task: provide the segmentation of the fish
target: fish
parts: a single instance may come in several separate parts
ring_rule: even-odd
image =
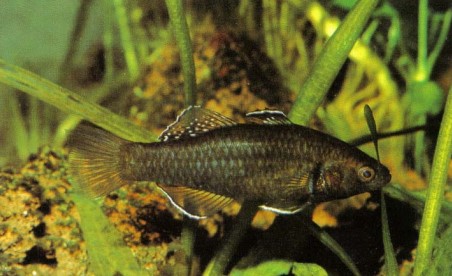
[[[185,215],[194,219],[201,219],[211,216],[233,202],[252,202],[263,209],[272,211],[278,214],[295,214],[310,204],[350,197],[354,195],[380,189],[391,181],[391,175],[387,167],[357,148],[332,136],[310,128],[293,124],[283,112],[275,110],[260,110],[245,114],[246,123],[239,123],[218,113],[196,106],[190,106],[179,115],[174,123],[170,124],[161,134],[158,142],[146,143],[128,141],[100,128],[84,124],[79,125],[69,139],[69,172],[72,177],[87,194],[96,197],[103,196],[125,185],[130,185],[137,181],[155,182],[173,205]]]

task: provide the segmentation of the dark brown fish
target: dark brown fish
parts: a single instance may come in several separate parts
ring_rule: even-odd
[[[98,128],[86,126],[80,126],[71,137],[69,146],[73,148],[69,157],[71,174],[84,190],[94,196],[104,195],[124,185],[137,181],[155,181],[176,207],[190,217],[199,219],[211,215],[235,200],[241,203],[245,200],[254,201],[262,208],[271,210],[278,213],[289,214],[299,211],[307,204],[348,197],[357,194],[378,189],[390,182],[391,176],[387,168],[371,157],[354,147],[331,136],[312,129],[292,124],[281,111],[258,111],[247,114],[247,124],[239,124],[217,113],[197,107],[189,107],[160,136],[161,142],[151,143],[136,143],[124,140]]]

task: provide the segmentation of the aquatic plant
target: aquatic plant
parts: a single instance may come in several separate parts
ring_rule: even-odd
[[[301,124],[306,124],[320,105],[327,93],[334,79],[347,58],[350,51],[355,44],[378,2],[379,1],[359,1],[353,9],[344,20],[340,26],[329,39],[325,45],[321,53],[317,58],[308,77],[304,82],[298,93],[296,101],[294,103],[289,116],[293,122]]]
[[[192,45],[184,12],[182,0],[166,0],[166,4],[168,9],[172,27],[179,48],[184,79],[185,106],[196,105],[196,84],[195,67],[194,63]]]
[[[424,209],[418,244],[418,250],[414,270],[414,275],[421,275],[425,272],[431,261],[432,252],[435,240],[441,209],[441,205],[444,199],[444,194],[447,177],[447,168],[452,151],[452,138],[450,134],[452,131],[452,99],[451,95],[452,89],[450,89],[442,121],[437,144],[433,161],[432,170],[427,194],[427,198]]]
[[[384,83],[388,95],[392,97],[397,89],[385,63],[392,55],[395,46],[388,46],[384,61],[380,59],[367,47],[366,43],[359,42],[350,55],[356,59],[368,60],[366,65],[348,70],[347,82],[337,97],[342,99],[327,105],[318,107],[345,59],[354,41],[360,33],[360,28],[346,29],[347,19],[326,45],[303,85],[295,90],[300,92],[291,116],[294,121],[306,124],[316,110],[326,129],[332,132],[342,132],[338,136],[348,140],[355,136],[348,137],[351,123],[363,119],[362,115],[353,117],[356,113],[340,105],[344,102],[351,103],[353,111],[365,101],[376,107],[377,122],[381,122],[386,114],[376,98],[364,100],[374,93],[374,85]],[[156,138],[152,133],[134,125],[127,120],[99,106],[86,101],[77,94],[58,86],[22,69],[0,61],[0,81],[12,87],[26,92],[69,113],[75,114],[104,128],[122,137],[135,141],[151,141]],[[443,199],[444,186],[451,146],[447,135],[450,131],[451,106],[449,97],[444,116],[431,173],[431,181],[424,212],[415,270],[420,275],[430,260],[432,247],[436,245],[441,253],[445,248],[435,244],[436,228],[441,219],[448,224],[446,212],[451,212],[450,204]],[[408,76],[407,83],[423,84],[414,89],[408,88],[409,91],[417,91],[406,97],[402,106],[397,100],[389,107],[392,113],[413,110],[422,110],[414,117],[419,118],[439,112],[442,98],[438,96],[437,86],[428,78],[445,41],[452,12],[450,8],[442,17],[443,22],[438,40],[430,57],[426,53],[426,5],[427,1],[422,1],[420,8],[421,19],[418,63]],[[275,60],[278,67],[284,74],[285,80],[290,80],[293,86],[293,79],[299,79],[298,71],[292,72],[283,68],[289,63],[282,41],[275,36],[291,36],[287,22],[294,18],[295,8],[301,9],[302,1],[283,1],[279,7],[274,1],[263,1],[265,42],[267,53]],[[130,30],[128,16],[123,13],[116,15],[124,24],[120,23],[121,37],[129,77],[135,79],[140,71]],[[101,220],[103,215],[95,202],[82,200],[76,190],[73,199],[81,209],[82,225],[88,244],[95,245],[95,239],[100,239],[99,230],[87,228],[83,221],[92,221]],[[191,55],[181,47],[182,68],[186,77],[184,87],[186,103],[195,103],[195,94],[194,68]],[[341,258],[355,274],[359,273],[346,252],[326,233],[306,219],[306,227]],[[214,274],[223,271],[241,236],[232,232],[229,248],[221,248],[213,259],[210,273]],[[416,206],[422,211],[422,204],[426,199],[426,194],[409,192],[396,186],[385,187],[385,194]],[[30,141],[36,141],[36,130],[40,122],[31,122],[29,132],[23,118],[18,110],[10,110],[16,121],[17,135],[23,142],[17,143],[18,149],[24,149],[21,145],[26,144],[26,136],[30,136]],[[371,11],[370,6],[374,6],[377,1],[360,1],[358,8],[361,12],[350,12],[351,23],[362,27]],[[281,268],[281,273],[310,266],[296,263],[274,261],[249,269],[249,273],[263,269]],[[364,89],[357,89],[363,75],[361,69],[366,66],[373,66],[374,71],[380,78]],[[236,232],[243,233],[254,214],[254,207],[245,205],[241,214]],[[115,239],[97,242],[105,242],[101,248],[91,247],[92,257],[109,255],[113,240],[119,242],[117,234]],[[121,259],[135,269],[139,269],[127,248],[121,247],[125,254]],[[383,151],[388,148],[397,148],[402,152],[403,144],[401,137],[391,140],[391,146],[382,145]],[[390,129],[394,130],[403,127],[403,116],[399,114],[393,118]],[[306,42],[297,34],[297,45],[300,56],[306,55]],[[190,46],[188,29],[176,31],[186,40],[178,45]],[[242,14],[252,11],[248,1],[241,1],[240,5]],[[350,39],[346,45],[334,41],[341,36],[340,30],[345,30],[345,36]],[[39,118],[35,102],[31,101],[31,118]],[[429,109],[422,106],[412,109],[414,104],[430,102]],[[124,2],[116,1],[117,12],[124,8]],[[74,125],[80,120],[66,118],[65,122]],[[180,10],[170,20],[182,19],[182,14]],[[369,40],[375,30],[369,28],[365,34]],[[319,7],[316,2],[310,6],[311,11],[319,11]],[[401,154],[395,162],[397,167],[404,161]],[[194,240],[192,236],[187,239],[188,244],[185,248],[191,247]],[[94,206],[91,212],[83,212],[83,207]],[[348,111],[347,122],[338,119]],[[389,230],[384,226],[384,239],[389,237]],[[180,8],[181,1],[174,1],[174,7]],[[194,234],[188,230],[182,234],[186,237]],[[296,62],[298,67],[302,63],[306,64],[308,59]],[[21,155],[24,159],[28,153],[22,151]],[[100,271],[107,268],[100,266],[95,270]],[[64,133],[59,140],[63,141],[66,135]],[[297,117],[302,110],[305,114]],[[441,239],[448,241],[447,235]],[[279,19],[277,13],[278,9],[281,14]],[[344,47],[339,51],[338,44]],[[103,226],[109,227],[105,220]],[[443,215],[440,210],[441,204],[443,208]],[[341,52],[341,58],[335,55]],[[312,99],[307,104],[306,98]],[[423,123],[424,118],[416,123]],[[107,88],[103,93],[109,93]],[[93,261],[94,266],[99,262]],[[416,144],[419,149],[419,140]]]

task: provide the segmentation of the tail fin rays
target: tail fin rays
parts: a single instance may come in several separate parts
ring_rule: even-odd
[[[131,183],[133,181],[127,181],[121,177],[121,170],[120,155],[121,147],[128,142],[104,130],[91,126],[81,124],[69,138],[68,146],[70,147],[69,162],[69,173],[78,186],[84,192],[93,197],[103,196],[120,187]]]

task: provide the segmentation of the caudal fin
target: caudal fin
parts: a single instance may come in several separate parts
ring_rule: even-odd
[[[83,124],[78,126],[69,138],[68,145],[70,149],[69,160],[69,174],[82,190],[84,192],[91,196],[96,197],[108,194],[110,192],[116,189],[131,182],[121,178],[120,153],[122,145],[129,142],[102,129],[92,126]]]

